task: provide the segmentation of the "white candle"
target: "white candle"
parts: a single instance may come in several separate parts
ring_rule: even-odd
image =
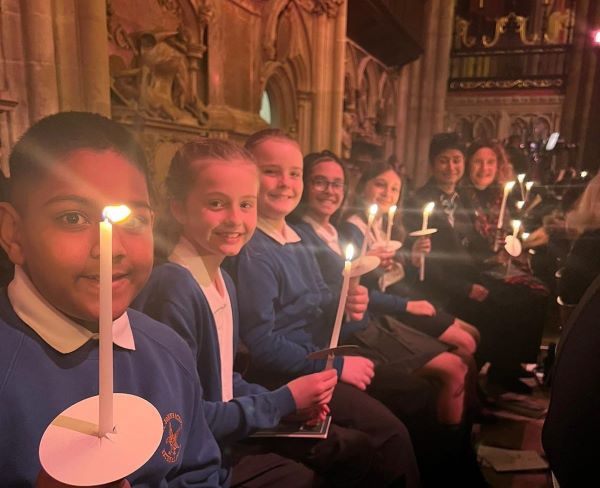
[[[525,184],[526,191],[525,194],[525,201],[527,201],[529,193],[532,188],[534,183],[533,181],[530,181]]]
[[[424,206],[423,213],[422,226],[422,230],[426,230],[428,227],[428,218],[429,216],[432,212],[434,208],[435,204],[434,202],[429,202]]]
[[[378,210],[377,204],[372,204],[369,208],[367,227],[361,249],[361,256],[364,256],[366,254],[367,246],[370,235],[371,228]]]
[[[387,236],[387,242],[391,241],[391,235],[393,224],[394,217],[397,209],[397,205],[391,205],[388,211]]]
[[[519,183],[521,195],[523,200],[525,200],[525,195],[523,183],[526,175],[524,174],[518,174],[517,177],[517,179]]]
[[[124,220],[130,213],[129,208],[123,205],[105,207],[103,211],[103,219],[99,225],[100,268],[99,273],[99,433],[99,437],[103,437],[108,433],[112,433],[114,428],[113,417],[113,344],[112,329],[113,325],[112,304],[112,223]]]
[[[516,238],[519,231],[521,225],[521,221],[519,220],[513,220],[512,223],[513,233],[513,237]]]
[[[497,228],[501,229],[503,225],[505,209],[508,196],[510,192],[513,188],[516,182],[513,181],[505,183],[503,197],[501,204],[500,211],[498,219]]]
[[[349,288],[351,271],[352,266],[351,262],[354,252],[353,244],[349,244],[346,248],[345,254],[346,256],[345,264],[343,272],[343,279],[337,311],[331,338],[329,347],[334,349],[338,345],[342,322],[344,315],[347,297]],[[327,361],[326,369],[331,369],[333,366],[334,355],[330,354]]]
[[[432,212],[435,206],[435,202],[430,202],[426,204],[423,210],[422,231],[427,230],[428,226],[428,217]],[[419,281],[424,281],[425,277],[425,253],[420,253],[419,277]]]

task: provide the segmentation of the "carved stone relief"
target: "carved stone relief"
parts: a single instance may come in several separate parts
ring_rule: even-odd
[[[209,0],[191,2],[172,0],[156,0],[144,3],[145,9],[136,11],[124,1],[112,0],[108,4],[108,26],[110,49],[111,90],[113,103],[127,108],[143,118],[161,120],[187,125],[202,126],[207,123],[208,115],[199,91],[199,76],[201,76],[203,56],[206,50],[205,39],[206,30],[214,15],[212,4]],[[136,15],[144,17],[138,19]]]

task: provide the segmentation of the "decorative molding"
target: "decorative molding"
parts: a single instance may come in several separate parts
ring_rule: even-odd
[[[181,7],[180,3],[176,0],[157,0],[158,4],[166,11],[175,15],[178,17],[181,15]]]
[[[462,46],[469,48],[472,48],[476,42],[476,37],[468,35],[468,31],[470,24],[470,22],[460,16],[456,16],[455,21],[455,31],[459,38]]]
[[[449,85],[449,90],[490,90],[527,89],[535,89],[562,88],[565,82],[560,78],[552,78],[550,79],[526,79],[504,80],[450,80]]]
[[[247,12],[256,16],[261,16],[261,8],[258,6],[256,1],[252,0],[228,0],[230,2],[247,11]]]
[[[525,17],[516,15],[513,11],[506,16],[501,17],[496,20],[494,36],[491,40],[487,35],[482,36],[482,45],[487,48],[494,47],[498,42],[500,38],[506,31],[508,26],[513,23],[516,27],[520,37],[521,42],[525,45],[531,45],[539,42],[539,36],[534,35],[531,39],[527,38],[527,25],[528,19]]]
[[[564,100],[564,95],[540,96],[523,96],[519,95],[499,96],[464,96],[448,95],[446,105],[448,110],[463,107],[477,107],[502,106],[531,106],[550,105],[561,106]]]

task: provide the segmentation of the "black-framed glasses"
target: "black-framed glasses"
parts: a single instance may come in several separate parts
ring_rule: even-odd
[[[314,188],[319,191],[325,191],[329,188],[335,191],[343,191],[344,187],[344,182],[341,180],[329,180],[325,178],[320,177],[312,178],[310,182],[313,187]]]

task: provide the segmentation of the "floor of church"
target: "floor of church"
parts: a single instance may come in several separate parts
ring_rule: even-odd
[[[515,413],[513,408],[509,409],[496,406],[489,409],[498,417],[495,422],[483,424],[475,424],[473,431],[473,441],[476,447],[483,445],[507,449],[532,450],[544,457],[541,441],[541,435],[544,417],[534,418]],[[482,471],[490,486],[496,488],[553,488],[550,469],[543,470],[527,471],[498,472],[481,460],[482,464]],[[535,377],[523,379],[526,383],[533,387],[533,394],[525,398],[547,408],[549,400],[549,388],[543,384],[543,378],[540,371]],[[557,341],[559,332],[556,321],[552,320],[545,330],[538,366],[542,366],[549,345]],[[488,389],[488,393],[497,399],[501,391]],[[482,374],[481,379],[482,386],[486,387],[486,377]]]

